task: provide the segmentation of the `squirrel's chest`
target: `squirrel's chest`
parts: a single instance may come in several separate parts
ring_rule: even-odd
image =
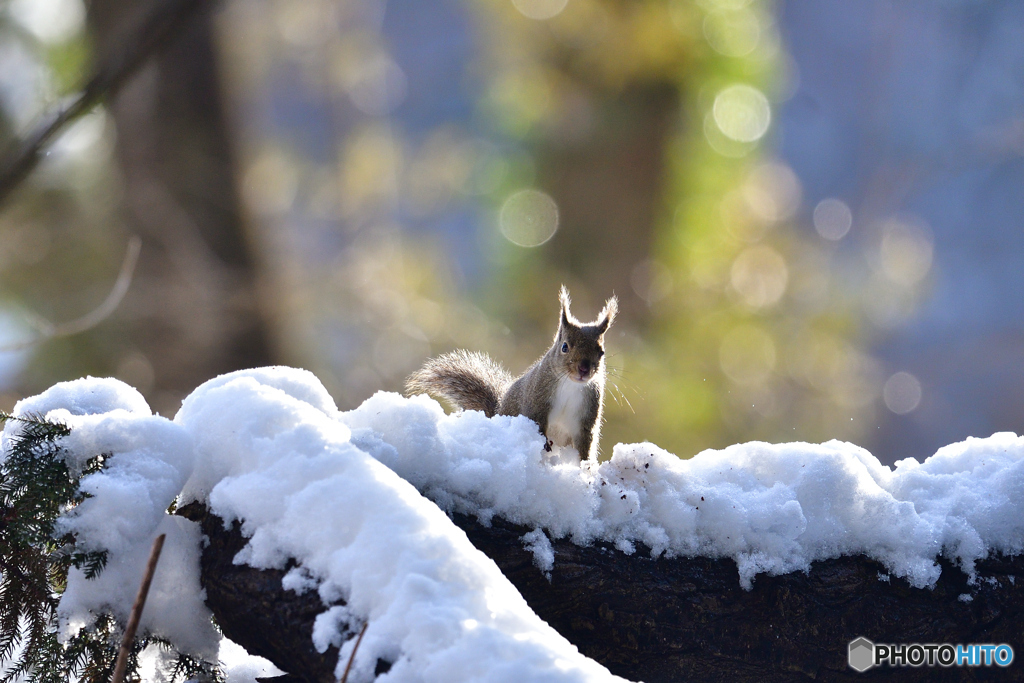
[[[558,446],[569,446],[578,440],[581,432],[586,402],[587,385],[564,378],[559,381],[555,391],[547,421],[546,436]]]

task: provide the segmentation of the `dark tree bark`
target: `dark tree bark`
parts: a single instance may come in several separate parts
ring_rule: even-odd
[[[751,591],[740,589],[735,562],[725,559],[653,559],[642,549],[630,557],[608,546],[579,547],[566,540],[551,541],[556,558],[549,582],[536,567],[519,539],[530,530],[497,519],[487,528],[473,518],[457,515],[454,520],[480,550],[493,559],[541,617],[588,655],[624,678],[647,681],[741,681],[772,682],[889,680],[934,681],[1008,680],[1011,673],[997,666],[973,668],[908,667],[895,671],[883,666],[860,674],[847,667],[848,643],[861,635],[876,643],[1008,643],[1019,653],[1024,643],[1019,626],[1024,612],[1024,585],[1016,586],[1015,576],[1024,577],[1024,558],[996,557],[979,563],[980,582],[970,587],[962,571],[942,561],[942,575],[934,589],[914,589],[900,579],[881,580],[885,567],[860,555],[814,563],[810,572],[757,578]],[[212,543],[203,551],[203,579],[211,609],[226,635],[305,681],[326,680],[299,671],[325,671],[336,662],[336,653],[317,655],[309,644],[313,617],[325,608],[316,599],[280,590],[281,572],[265,572],[231,564],[231,559],[244,543],[237,526],[225,532],[222,522],[195,504],[183,512],[201,522]],[[276,641],[271,647],[262,644],[268,635]],[[294,638],[284,651],[281,639]]]
[[[286,570],[260,570],[244,565],[235,565],[232,561],[248,540],[242,536],[238,521],[226,530],[222,519],[211,514],[200,504],[193,503],[178,510],[179,514],[199,523],[210,542],[203,552],[201,561],[202,581],[207,594],[206,602],[226,637],[246,648],[249,652],[267,658],[297,681],[321,683],[337,683],[332,673],[339,653],[333,646],[324,655],[315,651],[312,641],[313,621],[326,608],[314,590],[301,595],[282,589],[281,582]],[[288,683],[284,678],[274,678],[281,683]]]

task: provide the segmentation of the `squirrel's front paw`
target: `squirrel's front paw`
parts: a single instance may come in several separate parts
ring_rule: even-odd
[[[551,452],[553,444],[553,440],[547,440],[544,447],[546,452]]]

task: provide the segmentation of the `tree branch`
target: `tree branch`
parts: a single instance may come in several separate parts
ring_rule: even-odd
[[[155,9],[128,32],[125,40],[119,42],[119,49],[101,58],[97,68],[83,89],[66,104],[47,116],[29,135],[13,144],[0,165],[0,205],[31,172],[41,159],[43,150],[63,128],[91,110],[102,98],[113,96],[149,58],[178,36],[191,19],[202,9],[212,6],[214,0],[162,0]]]
[[[274,569],[260,570],[232,561],[248,540],[241,535],[241,523],[236,521],[226,530],[222,519],[212,514],[200,503],[192,503],[178,509],[177,513],[200,524],[204,535],[208,540],[201,557],[201,575],[203,588],[208,592],[206,601],[224,635],[251,653],[264,657],[286,672],[289,676],[273,678],[274,683],[338,683],[333,672],[338,660],[338,649],[332,646],[323,654],[315,650],[312,639],[314,619],[326,609],[316,590],[300,594],[282,589],[282,580],[287,571]],[[356,633],[347,633],[346,638],[356,637]]]
[[[38,337],[8,345],[0,346],[0,353],[14,352],[43,342],[50,339],[68,336],[87,331],[98,325],[115,311],[125,296],[131,284],[141,247],[141,239],[134,235],[130,240],[118,277],[106,298],[98,307],[80,318],[61,324],[54,324],[33,314],[32,325],[38,330]]]
[[[129,657],[154,574],[162,549],[167,534],[161,534],[154,541],[143,578],[126,627],[120,647],[111,683],[123,683]]]
[[[455,515],[454,522],[467,533],[470,541],[494,561],[538,615],[589,656],[624,678],[652,683],[684,681],[774,683],[865,680],[938,681],[976,680],[971,672],[957,667],[907,667],[897,671],[884,666],[859,674],[847,665],[848,644],[861,635],[876,643],[1008,643],[1019,653],[1024,646],[1019,626],[1024,615],[1024,579],[1019,587],[1015,577],[1024,577],[1024,556],[988,558],[977,563],[979,581],[972,587],[964,573],[941,558],[942,574],[933,589],[916,589],[897,577],[889,578],[882,564],[860,555],[813,563],[809,572],[757,577],[751,591],[742,590],[734,560],[694,558],[654,559],[641,547],[631,556],[602,544],[582,548],[565,539],[551,541],[556,561],[548,579],[536,566],[521,539],[529,530],[496,517],[488,528],[468,516]],[[310,672],[324,672],[337,661],[337,651],[325,656],[314,652],[309,641],[313,617],[322,610],[313,591],[302,596],[280,588],[281,571],[262,571],[230,562],[245,543],[239,522],[226,531],[221,520],[196,503],[178,512],[201,523],[211,542],[202,552],[202,578],[209,604],[225,633],[252,653],[264,656],[299,680],[324,681]],[[277,636],[269,648],[261,642],[267,632]],[[992,667],[978,679],[1007,673]],[[378,662],[378,673],[387,670],[387,662]]]

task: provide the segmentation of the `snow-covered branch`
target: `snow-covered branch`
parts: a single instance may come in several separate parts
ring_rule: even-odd
[[[186,399],[173,421],[152,414],[139,393],[115,380],[88,379],[57,385],[15,408],[65,423],[72,431],[63,441],[70,469],[104,452],[104,468],[82,478],[82,490],[91,496],[65,515],[59,530],[75,535],[78,551],[106,551],[108,567],[93,581],[72,568],[59,610],[64,637],[105,611],[123,619],[154,534],[168,532],[168,566],[158,569],[142,628],[195,656],[211,657],[216,644],[208,606],[231,636],[225,604],[251,622],[294,597],[304,606],[283,608],[288,631],[300,634],[305,654],[264,652],[286,670],[308,656],[338,677],[363,626],[368,625],[349,680],[367,681],[386,671],[388,681],[515,680],[611,680],[607,667],[623,675],[657,681],[673,670],[704,676],[728,662],[751,676],[801,666],[798,653],[818,649],[821,670],[841,671],[845,644],[861,634],[880,638],[916,623],[922,632],[950,638],[972,623],[971,636],[1014,622],[1024,600],[1013,578],[1024,563],[1008,559],[1024,548],[1024,517],[1018,513],[1024,487],[1024,439],[1008,433],[951,445],[922,463],[906,459],[890,469],[853,444],[745,444],[680,460],[651,444],[617,445],[609,462],[582,468],[571,452],[546,453],[536,425],[524,417],[486,417],[473,411],[447,416],[432,399],[379,393],[351,412],[340,413],[317,379],[302,370],[267,368],[229,374],[207,382]],[[215,572],[205,571],[206,603],[200,590],[201,570],[213,563],[265,571],[246,613],[244,591],[223,595]],[[212,544],[202,551],[198,523],[165,513],[172,501],[200,521]],[[218,543],[210,518],[226,523],[234,539]],[[855,626],[880,633],[845,632]]]

